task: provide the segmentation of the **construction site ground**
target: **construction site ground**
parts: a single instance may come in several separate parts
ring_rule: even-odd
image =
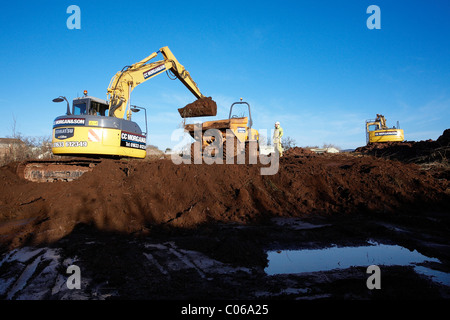
[[[220,300],[346,300],[450,299],[450,196],[448,151],[449,147],[449,129],[437,141],[399,143],[360,148],[356,151],[336,154],[319,154],[297,147],[287,151],[275,175],[261,175],[262,164],[249,165],[229,164],[175,164],[168,158],[149,160],[103,161],[90,172],[71,182],[35,183],[20,178],[16,172],[17,162],[0,168],[0,299],[34,299],[56,300],[89,299],[133,299],[197,301]],[[353,253],[367,258],[364,263],[353,263],[340,251],[334,266],[313,265],[317,270],[293,266],[297,271],[272,270],[276,257],[294,260],[294,252],[312,253],[330,260],[332,249],[353,249],[375,247],[394,250],[387,262],[380,262],[369,253]],[[369,265],[378,265],[381,271],[381,288],[368,288]],[[81,270],[81,288],[70,289],[68,267],[74,265]],[[391,264],[398,252],[423,256],[424,260]]]

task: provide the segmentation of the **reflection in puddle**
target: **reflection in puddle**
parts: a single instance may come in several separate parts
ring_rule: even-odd
[[[438,282],[447,286],[450,286],[450,274],[440,271],[435,270],[422,266],[416,266],[415,265],[414,270],[418,273],[431,277],[434,282]]]
[[[332,247],[321,249],[293,250],[271,251],[267,252],[269,264],[264,271],[269,275],[298,273],[309,272],[326,271],[336,269],[345,269],[353,266],[386,265],[412,265],[427,261],[441,263],[438,259],[425,256],[421,254],[416,250],[412,251],[406,248],[396,245],[387,245],[370,242],[368,246],[352,247]],[[450,286],[450,274],[437,271],[428,268],[416,266],[415,268],[416,272],[431,276],[437,281]]]

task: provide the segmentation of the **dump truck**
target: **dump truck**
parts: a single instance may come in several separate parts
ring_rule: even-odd
[[[228,119],[208,121],[201,123],[188,124],[184,126],[185,131],[188,132],[195,141],[191,145],[191,163],[200,163],[201,157],[211,157],[220,158],[228,163],[234,162],[234,157],[240,157],[236,160],[245,159],[245,163],[256,163],[255,160],[259,154],[259,135],[258,131],[252,128],[253,124],[250,103],[241,100],[231,104]],[[248,116],[241,116],[234,113],[234,107],[238,105],[247,106]]]

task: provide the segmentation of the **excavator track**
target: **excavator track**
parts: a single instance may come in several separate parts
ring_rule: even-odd
[[[60,160],[34,160],[24,161],[19,164],[16,169],[18,176],[29,181],[36,182],[48,182],[65,181],[69,182],[77,179],[85,173],[93,170],[94,167],[101,162],[101,160],[93,159],[64,159]]]

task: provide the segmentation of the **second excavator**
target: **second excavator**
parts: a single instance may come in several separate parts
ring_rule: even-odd
[[[395,141],[400,142],[404,140],[404,131],[400,127],[398,121],[396,127],[389,128],[386,123],[386,120],[384,116],[380,114],[376,114],[376,119],[372,120],[366,120],[366,127],[365,125],[366,133],[366,143],[391,142]]]

